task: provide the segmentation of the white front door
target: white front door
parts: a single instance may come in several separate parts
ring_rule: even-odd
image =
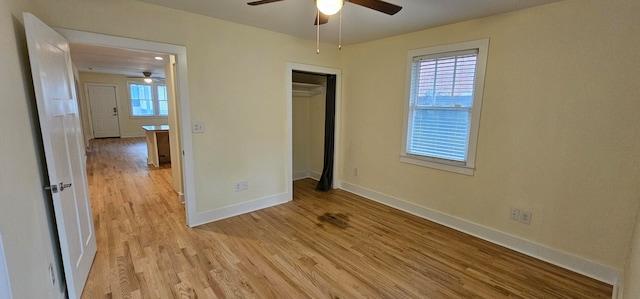
[[[87,84],[86,86],[90,107],[94,138],[120,137],[120,132],[118,116],[118,110],[116,98],[116,87],[111,85],[107,85]]]
[[[81,130],[68,43],[64,38],[34,16],[24,12],[24,21],[39,118],[50,185],[67,289],[68,298],[80,298],[96,252],[96,243],[88,191]]]

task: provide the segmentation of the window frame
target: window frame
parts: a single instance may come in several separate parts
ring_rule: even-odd
[[[411,50],[407,54],[405,101],[402,144],[400,158],[400,162],[457,173],[468,175],[473,175],[475,170],[475,160],[482,102],[487,58],[488,54],[489,38],[478,40]],[[471,109],[471,121],[468,140],[466,161],[462,162],[408,153],[407,150],[410,121],[409,117],[410,113],[413,63],[414,59],[422,56],[446,54],[456,52],[465,51],[475,49],[478,51],[477,55],[474,87],[473,96],[473,105]]]
[[[148,83],[141,81],[127,81],[127,89],[129,105],[129,110],[130,118],[164,118],[168,117],[168,110],[166,115],[160,113],[160,102],[158,88],[163,85],[166,89],[166,82],[156,82]],[[136,115],[133,113],[134,109],[133,108],[133,104],[131,92],[131,85],[133,84],[138,85],[142,85],[151,86],[152,92],[152,103],[154,110],[154,115]]]

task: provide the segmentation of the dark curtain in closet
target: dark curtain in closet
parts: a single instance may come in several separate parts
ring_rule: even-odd
[[[324,160],[322,173],[315,190],[326,191],[331,189],[333,177],[334,151],[335,127],[335,106],[336,84],[336,75],[326,75],[327,79],[326,94],[325,125],[324,152]]]

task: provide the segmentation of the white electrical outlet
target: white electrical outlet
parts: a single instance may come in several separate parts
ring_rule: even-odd
[[[510,219],[515,221],[519,221],[520,217],[520,210],[516,208],[511,208],[510,211]]]
[[[240,182],[236,182],[235,185],[235,192],[243,191],[248,189],[248,181],[242,181]]]
[[[528,211],[524,211],[524,210],[520,212],[519,221],[522,223],[529,225],[531,222],[532,213]]]
[[[353,168],[353,174],[354,176],[358,176],[359,174],[359,168],[355,167],[357,168]]]

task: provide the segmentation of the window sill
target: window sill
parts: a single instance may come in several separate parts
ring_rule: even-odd
[[[474,167],[458,165],[450,164],[444,162],[438,162],[427,160],[420,159],[408,156],[401,156],[400,159],[401,162],[420,166],[432,168],[440,170],[446,171],[472,176],[474,175]]]

